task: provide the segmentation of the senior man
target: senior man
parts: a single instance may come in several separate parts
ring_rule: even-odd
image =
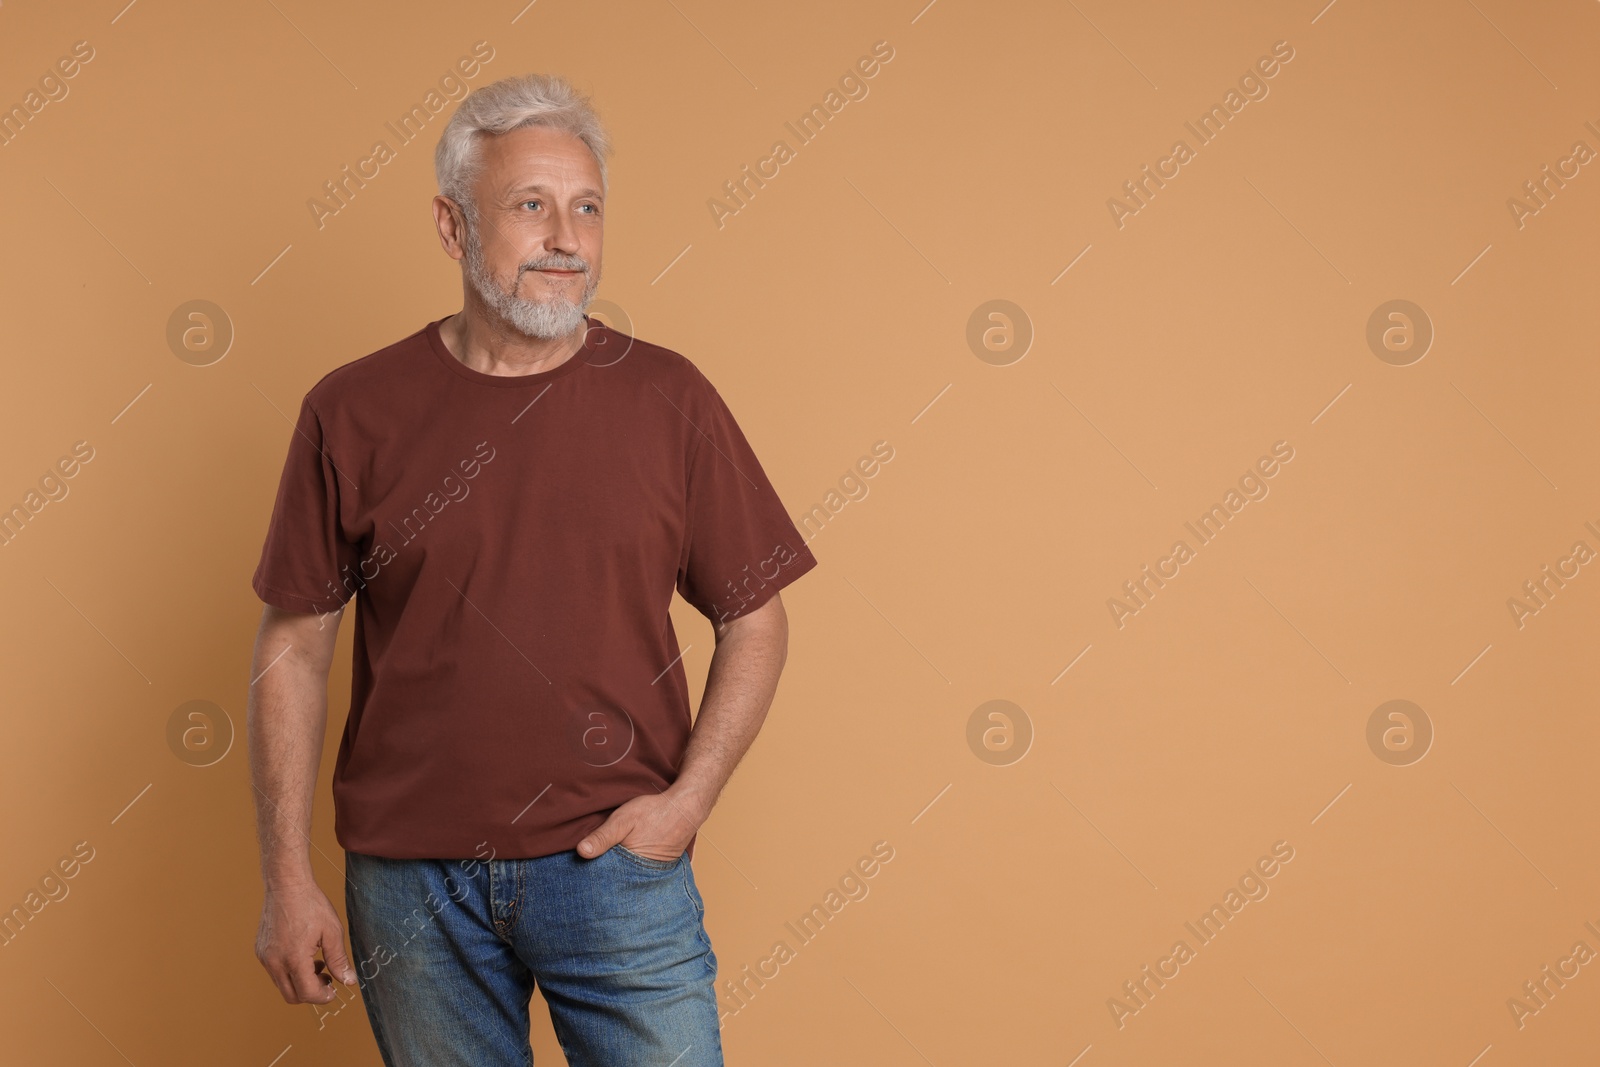
[[[786,656],[787,622],[778,591],[816,564],[723,399],[688,358],[617,332],[585,314],[600,281],[608,136],[588,100],[559,78],[528,74],[481,87],[464,100],[440,136],[433,214],[444,251],[463,265],[463,309],[321,377],[302,401],[253,587],[265,605],[254,655],[248,722],[265,895],[256,953],[288,1003],[327,1004],[340,995],[333,980],[358,985],[380,1052],[388,1065],[529,1065],[529,1002],[537,985],[572,1067],[722,1064],[713,956],[691,863],[697,831],[765,718]],[[315,881],[308,830],[326,719],[326,682],[344,606],[356,597],[351,703],[333,774],[336,836],[345,853],[345,897],[353,959],[344,952],[340,918]],[[674,589],[713,622],[716,643],[698,715],[691,721],[686,674],[668,611]]]

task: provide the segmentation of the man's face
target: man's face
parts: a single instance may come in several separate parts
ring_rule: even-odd
[[[482,142],[483,167],[473,191],[476,218],[469,207],[464,243],[467,280],[484,304],[513,328],[532,337],[554,340],[584,328],[584,316],[600,283],[604,208],[598,164],[590,150],[576,136],[544,126],[528,126]]]

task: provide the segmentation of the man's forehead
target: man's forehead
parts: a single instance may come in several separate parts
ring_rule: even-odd
[[[541,135],[510,140],[522,131],[518,130],[493,139],[487,148],[483,178],[491,187],[508,195],[519,195],[530,192],[550,194],[567,190],[578,196],[601,196],[598,166],[587,146],[579,139],[562,131],[540,131]],[[570,189],[574,183],[580,184],[582,188]]]

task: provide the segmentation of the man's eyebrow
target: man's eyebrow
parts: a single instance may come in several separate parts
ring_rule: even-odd
[[[531,192],[539,192],[548,193],[552,191],[550,187],[540,183],[530,183],[511,190],[510,196],[519,196]],[[603,198],[603,194],[598,190],[588,187],[576,190],[576,195],[580,197]]]

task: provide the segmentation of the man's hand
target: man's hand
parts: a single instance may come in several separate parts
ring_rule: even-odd
[[[263,612],[252,663],[247,715],[251,771],[266,893],[255,952],[287,1003],[326,1003],[336,996],[331,976],[353,985],[357,977],[343,950],[342,929],[335,911],[312,877],[309,855],[312,802],[326,721],[326,686],[342,612],[329,616],[290,612],[267,604]],[[315,959],[320,945],[324,959]]]
[[[267,889],[255,953],[288,1003],[328,1003],[338,995],[331,985],[335,975],[348,986],[356,985],[357,975],[344,950],[342,926],[330,901],[315,883],[307,883]],[[323,958],[315,956],[320,947]]]
[[[604,823],[579,843],[578,853],[585,858],[597,857],[617,843],[640,855],[664,861],[676,860],[685,850],[690,840],[710,813],[706,806],[683,795],[674,795],[671,787],[659,794],[637,796],[618,806]]]
[[[596,858],[617,843],[645,857],[669,862],[682,855],[694,834],[707,819],[721,791],[757,733],[771,703],[786,656],[788,628],[781,597],[775,592],[764,604],[714,628],[716,643],[700,708],[676,779],[661,794],[636,796],[616,808],[603,824],[578,843],[579,856]]]

